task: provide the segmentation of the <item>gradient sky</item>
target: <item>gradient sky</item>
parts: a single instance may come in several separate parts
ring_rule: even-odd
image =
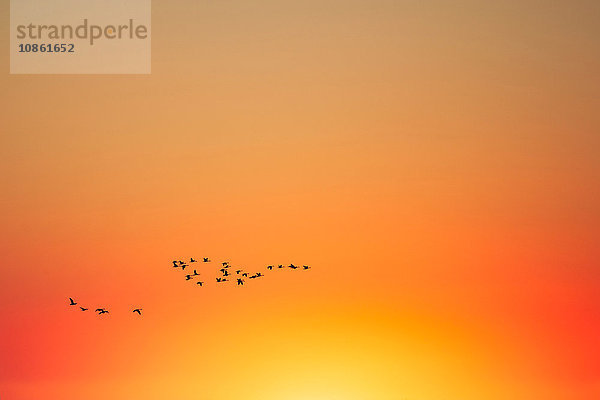
[[[0,65],[0,397],[4,400],[205,400],[587,400],[600,398],[600,153],[600,4],[596,1],[402,1],[382,0],[226,1],[204,2],[181,0],[153,3],[152,76],[9,76],[8,0],[1,0]],[[258,271],[270,263],[309,263],[312,271],[279,271],[242,288],[188,285],[171,266],[171,259],[208,256]],[[109,318],[78,312],[67,306],[67,297],[113,310]],[[144,307],[142,319],[130,314],[132,307]]]

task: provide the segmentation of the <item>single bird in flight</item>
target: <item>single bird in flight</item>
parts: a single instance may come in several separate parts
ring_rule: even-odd
[[[85,308],[80,306],[81,311],[87,311],[88,309],[89,308]]]
[[[244,283],[243,279],[239,278],[237,280],[237,285],[244,285]]]
[[[77,301],[76,303],[72,298],[69,298],[70,302],[69,306],[70,305],[77,305]]]
[[[141,313],[142,309],[137,308],[139,309],[135,309],[131,312],[137,313],[136,312],[141,316]]]
[[[210,262],[210,259],[205,257],[204,259],[203,257],[203,262]]]

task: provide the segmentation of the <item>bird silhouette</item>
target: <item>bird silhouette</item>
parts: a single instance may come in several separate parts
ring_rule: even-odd
[[[210,262],[210,259],[208,258],[203,258],[203,262]]]
[[[237,285],[244,285],[244,280],[240,278],[238,278],[237,281]]]
[[[186,275],[186,280],[191,280],[192,279],[192,275]]]
[[[182,270],[186,270],[184,269],[188,266],[182,261],[173,261],[173,267],[176,268],[182,268]]]
[[[236,274],[240,274],[242,271],[243,270],[236,270]]]
[[[193,276],[198,276],[199,275],[196,270],[195,268],[193,271]]]
[[[142,309],[137,308],[139,309],[135,309],[131,312],[137,313],[136,312],[141,316],[141,313]]]
[[[222,262],[222,266],[227,267],[225,266],[229,266],[229,263],[227,262]]]
[[[284,266],[280,264],[279,266],[278,264],[278,268],[280,269],[284,268]]]
[[[260,277],[265,276],[263,274],[259,272],[259,273],[256,274],[256,277]]]
[[[87,311],[88,309],[89,308],[85,308],[80,306],[81,311]]]
[[[109,313],[109,311],[108,311],[103,308],[99,308],[94,311],[98,312],[98,316],[99,315],[106,313]]]
[[[266,267],[268,268],[267,269],[271,270],[274,268],[272,267],[274,266],[270,265]]]
[[[68,305],[74,306],[72,305],[76,305],[79,303],[75,302],[72,298],[69,298],[70,302],[71,303]]]
[[[299,268],[293,264],[291,264],[287,267],[294,269],[295,269]]]
[[[190,258],[190,263],[192,263],[197,262],[194,258]]]
[[[224,276],[229,276],[230,275],[226,269],[223,273]]]
[[[303,265],[303,269],[306,270],[310,269],[311,267],[307,265]]]
[[[195,283],[198,285],[201,286],[203,285],[203,282],[201,281],[199,281]]]
[[[223,280],[223,278],[217,277],[216,280],[218,282],[222,282]]]
[[[243,278],[244,277],[248,277],[248,273],[242,273]]]

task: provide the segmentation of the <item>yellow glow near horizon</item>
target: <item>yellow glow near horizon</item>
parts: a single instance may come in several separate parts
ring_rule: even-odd
[[[174,0],[153,2],[152,76],[0,76],[0,398],[14,400],[600,400],[600,284],[598,278],[600,223],[600,73],[600,2],[589,0],[416,1],[374,0]],[[171,267],[171,259],[204,256],[268,275],[242,286],[194,285]],[[106,319],[68,307],[68,297],[112,310]],[[268,263],[310,263],[310,271],[266,271]],[[142,317],[130,318],[133,305],[144,309]],[[9,66],[9,51],[0,51],[1,64]],[[6,49],[9,26],[0,24]],[[1,0],[6,21],[10,1]]]

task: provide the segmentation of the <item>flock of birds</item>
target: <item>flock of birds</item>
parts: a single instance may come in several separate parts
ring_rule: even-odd
[[[108,314],[110,313],[107,309],[103,308],[98,308],[94,311],[97,312],[99,316],[100,315],[104,314]],[[79,304],[73,298],[69,297],[69,305],[71,306],[75,306]],[[142,308],[136,308],[132,310],[133,313],[137,313],[140,317],[142,313]],[[87,311],[90,309],[82,306],[79,306],[80,310],[83,311]]]
[[[243,269],[235,269],[235,273],[234,275],[232,267],[229,262],[225,261],[220,264],[221,268],[217,271],[221,272],[221,276],[215,278],[217,283],[223,283],[235,279],[236,284],[241,287],[246,282],[244,278],[251,279],[256,279],[264,276],[263,272],[256,272],[251,274]],[[199,262],[193,258],[190,258],[189,263],[181,260],[176,260],[172,261],[172,268],[181,268],[183,271],[193,263]],[[188,273],[184,276],[186,281],[194,280],[195,277],[202,275],[197,272],[197,269],[193,269],[193,273]],[[311,269],[311,267],[307,265],[298,266],[290,263],[287,268],[307,270]],[[210,258],[202,258],[202,263],[211,263]],[[198,280],[194,282],[200,286],[204,286],[204,281]],[[268,265],[265,269],[270,270],[276,269],[274,265]],[[283,264],[279,264],[276,268],[281,269],[286,268]]]
[[[233,269],[228,261],[220,263],[221,268],[217,271],[221,272],[221,276],[216,277],[216,283],[223,283],[235,280],[237,286],[243,286],[245,282],[245,278],[250,279],[256,279],[266,276],[261,272],[256,272],[251,274],[243,269]],[[312,268],[306,264],[301,266],[292,264],[286,266],[281,264],[277,265],[269,265],[265,268],[270,271],[276,269],[282,269],[289,268],[295,270],[308,270]],[[193,258],[188,261],[176,260],[172,261],[172,268],[181,268],[184,272],[191,264],[199,262]],[[200,287],[204,285],[204,281],[193,279],[202,275],[193,268],[193,272],[185,274],[185,281],[193,281]],[[109,310],[102,308],[98,308],[94,310],[98,315],[109,314]],[[142,308],[136,308],[131,311],[141,317],[142,313]],[[79,304],[74,299],[69,297],[69,306],[75,306]],[[209,258],[203,257],[201,263],[212,263]],[[80,311],[87,311],[90,309],[79,305]]]

